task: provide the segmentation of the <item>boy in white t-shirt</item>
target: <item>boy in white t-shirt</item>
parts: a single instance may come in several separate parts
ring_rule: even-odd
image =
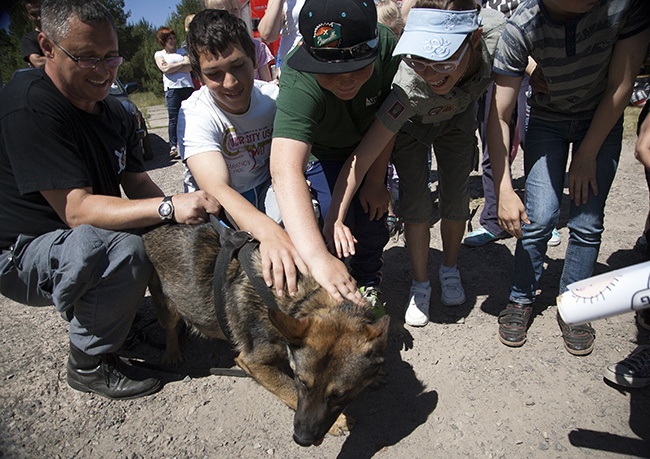
[[[185,183],[188,190],[200,188],[218,199],[235,225],[241,229],[249,232],[260,242],[263,276],[269,286],[274,285],[278,294],[282,296],[285,285],[289,295],[296,292],[296,267],[305,274],[307,270],[286,232],[271,218],[265,214],[265,197],[270,185],[269,156],[278,89],[276,85],[254,80],[253,73],[255,54],[254,45],[243,21],[223,10],[204,10],[196,15],[189,27],[187,46],[192,67],[204,85],[182,104],[178,126],[180,152],[187,169]]]

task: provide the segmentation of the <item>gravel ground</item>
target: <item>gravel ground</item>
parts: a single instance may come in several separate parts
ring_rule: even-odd
[[[422,329],[405,328],[402,320],[410,282],[408,257],[402,240],[392,240],[385,250],[384,295],[392,321],[387,358],[388,384],[364,393],[348,407],[358,426],[346,437],[327,437],[320,447],[303,448],[292,442],[292,412],[251,379],[210,375],[208,368],[230,364],[232,357],[226,344],[184,336],[182,343],[187,361],[176,373],[160,373],[166,385],[159,393],[138,400],[117,402],[71,390],[64,381],[67,352],[67,324],[50,308],[31,308],[0,297],[0,350],[0,457],[15,458],[255,458],[268,457],[323,458],[483,457],[490,458],[583,458],[650,457],[650,388],[622,391],[603,382],[603,367],[620,359],[649,337],[639,334],[631,313],[596,322],[597,344],[591,356],[576,358],[565,352],[556,319],[555,299],[568,233],[564,214],[560,223],[563,243],[549,250],[528,342],[520,349],[509,349],[498,342],[496,317],[507,301],[514,245],[512,238],[480,249],[462,248],[459,263],[468,299],[461,307],[445,308],[438,303],[437,271],[441,256],[438,222],[434,221],[430,250],[430,270],[433,287],[432,322]],[[602,272],[640,262],[631,249],[642,231],[649,199],[642,168],[633,158],[634,135],[629,133],[624,145],[619,172],[608,202],[605,234],[596,270]],[[157,156],[147,164],[154,179],[169,193],[181,191],[181,164],[167,159],[164,107],[149,108]],[[147,295],[135,326],[147,339],[124,352],[155,363],[162,357],[163,331],[153,321],[152,303]],[[476,172],[471,179],[474,215],[469,225],[477,226],[481,201],[480,175]],[[521,154],[513,168],[515,177],[521,178]]]

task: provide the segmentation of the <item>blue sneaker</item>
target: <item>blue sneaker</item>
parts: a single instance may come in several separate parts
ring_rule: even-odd
[[[505,236],[499,236],[495,235],[488,230],[481,226],[475,230],[469,233],[463,240],[463,244],[470,247],[479,247],[487,244],[491,242],[509,237],[509,235]]]
[[[562,238],[560,233],[555,227],[552,231],[552,235],[547,244],[548,247],[553,247],[558,246],[561,242]]]

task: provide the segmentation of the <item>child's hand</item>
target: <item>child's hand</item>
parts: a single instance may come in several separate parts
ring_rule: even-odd
[[[359,192],[359,197],[363,210],[367,213],[370,220],[379,220],[388,210],[388,205],[390,201],[390,195],[384,182],[374,182],[367,179],[365,181]]]
[[[325,251],[326,259],[319,259],[311,260],[310,273],[317,282],[338,302],[342,302],[344,298],[349,300],[358,305],[368,304],[357,288],[356,282],[349,273],[347,268],[344,263]]]
[[[263,277],[267,285],[275,287],[277,295],[283,296],[285,287],[289,295],[294,295],[297,291],[297,269],[304,274],[308,274],[308,268],[298,253],[290,239],[288,234],[280,226],[275,225],[277,228],[272,231],[270,237],[263,237],[260,241],[260,252],[262,260],[262,271]]]
[[[498,219],[500,227],[516,238],[521,238],[523,234],[521,227],[521,221],[529,225],[530,222],[522,202],[518,195],[513,190],[508,192],[502,192],[499,197],[498,202]]]
[[[588,157],[579,151],[573,157],[570,164],[568,177],[569,179],[569,196],[574,202],[576,206],[587,203],[589,195],[589,188],[591,188],[594,195],[598,195],[598,188],[596,176],[597,168],[596,160]]]
[[[326,240],[327,246],[331,253],[336,255],[338,258],[347,257],[355,254],[355,245],[358,241],[354,237],[348,227],[338,220],[333,223],[325,222],[323,232]]]

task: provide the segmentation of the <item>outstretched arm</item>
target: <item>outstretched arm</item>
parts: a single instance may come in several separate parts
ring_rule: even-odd
[[[579,148],[573,156],[569,170],[569,195],[576,205],[587,204],[590,187],[596,196],[598,192],[596,176],[596,158],[606,138],[624,111],[629,102],[633,87],[634,80],[640,68],[645,55],[650,37],[650,29],[629,38],[617,42],[613,51],[609,67],[607,88],[597,108],[589,128]]]
[[[385,190],[386,165],[390,157],[394,143],[395,134],[385,126],[376,118],[367,133],[342,168],[333,191],[330,207],[324,222],[324,233],[330,247],[339,257],[354,254],[354,248],[355,240],[350,231],[343,223],[353,197],[360,185],[364,177],[373,164],[377,164],[374,181],[381,180],[381,185]],[[379,176],[383,166],[383,178]],[[377,214],[377,209],[367,209],[372,210]]]
[[[529,223],[528,217],[525,211],[525,207],[513,189],[511,181],[509,162],[509,124],[517,99],[522,77],[514,77],[502,75],[495,75],[494,90],[488,120],[487,142],[490,153],[490,160],[498,205],[498,214],[499,224],[505,231],[518,238],[522,237],[521,222]]]
[[[228,212],[240,229],[250,232],[260,243],[260,252],[262,259],[262,272],[267,285],[274,286],[278,295],[284,295],[285,281],[288,294],[293,295],[297,290],[297,275],[296,266],[302,273],[307,273],[307,268],[287,234],[276,222],[260,211],[239,193],[230,186],[230,174],[220,151],[207,151],[187,158],[187,165],[201,190],[205,191],[217,198]]]
[[[306,263],[312,276],[322,286],[338,301],[342,301],[344,297],[359,304],[363,304],[363,298],[356,286],[356,282],[349,273],[344,263],[329,253],[327,249],[313,211],[310,193],[306,182],[304,173],[311,150],[311,145],[296,140],[284,138],[273,138],[270,163],[274,189],[285,227],[301,257]]]

